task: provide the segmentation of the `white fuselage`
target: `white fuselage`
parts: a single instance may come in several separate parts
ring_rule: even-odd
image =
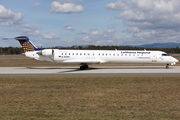
[[[28,57],[34,58],[34,59],[42,61],[49,61],[59,63],[64,63],[81,64],[91,64],[110,63],[151,63],[170,64],[174,64],[179,61],[178,60],[169,55],[164,52],[160,51],[146,51],[126,50],[67,50],[49,49],[45,49],[40,53],[38,53],[38,51],[31,52],[27,52],[24,54]]]

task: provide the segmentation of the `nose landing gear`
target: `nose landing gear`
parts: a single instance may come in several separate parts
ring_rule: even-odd
[[[169,64],[167,64],[166,67],[166,69],[169,69]]]

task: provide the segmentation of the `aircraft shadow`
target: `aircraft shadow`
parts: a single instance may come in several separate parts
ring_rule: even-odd
[[[59,67],[25,67],[28,69],[63,69],[65,68]],[[72,68],[67,68],[70,69],[74,69]]]
[[[114,67],[100,68],[95,68],[98,69],[165,69],[165,67],[153,67],[149,66],[145,67],[138,67],[132,66],[134,67],[129,66],[127,67],[122,66],[120,67]],[[170,68],[169,67],[169,69],[170,69]]]
[[[125,67],[124,66],[114,67],[105,67],[99,66],[101,67],[96,66],[98,67],[89,67],[88,69],[84,69],[86,70],[101,69],[165,69],[165,66],[154,67],[150,66],[142,67],[138,67],[132,66],[134,67],[129,66]],[[66,67],[68,68],[60,67],[25,67],[28,69],[75,69],[80,70],[78,66],[76,69],[75,67]],[[172,69],[172,67],[171,67],[168,69]]]
[[[59,72],[57,73],[65,73],[69,72],[82,71],[86,71],[84,70],[80,70],[80,69],[78,66],[77,68],[73,67],[74,68],[68,67],[69,68],[56,67],[52,68],[54,67],[25,67],[28,69],[40,69],[38,70],[43,69],[71,69],[71,70]],[[97,69],[99,68],[90,68],[88,69],[85,70],[92,70]],[[72,71],[72,69],[73,69],[73,70]]]
[[[101,67],[96,66],[98,67],[89,67],[89,68],[84,70],[80,70],[80,68],[79,67],[75,68],[77,67],[69,67],[65,68],[61,67],[25,67],[28,69],[40,69],[38,70],[43,69],[70,69],[65,71],[59,72],[56,73],[66,73],[75,72],[78,71],[76,72],[81,71],[87,71],[94,70],[98,69],[96,70],[100,69],[98,70],[105,69],[152,69],[150,70],[155,69],[153,70],[158,69],[165,69],[165,67],[163,66],[154,67],[150,66],[142,67],[131,66],[123,67],[125,66],[113,67],[105,67],[99,66]],[[170,67],[169,69],[174,69]]]

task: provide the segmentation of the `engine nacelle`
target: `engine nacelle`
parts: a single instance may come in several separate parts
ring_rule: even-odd
[[[40,54],[44,56],[52,56],[54,54],[54,50],[52,49],[46,49],[42,50]]]

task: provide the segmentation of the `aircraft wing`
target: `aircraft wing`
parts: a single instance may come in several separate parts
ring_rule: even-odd
[[[102,62],[99,60],[95,60],[91,59],[93,60],[90,60],[86,59],[88,60],[84,59],[74,59],[70,60],[66,60],[61,63],[65,63],[78,64],[84,64],[82,63],[91,64],[98,64]]]

